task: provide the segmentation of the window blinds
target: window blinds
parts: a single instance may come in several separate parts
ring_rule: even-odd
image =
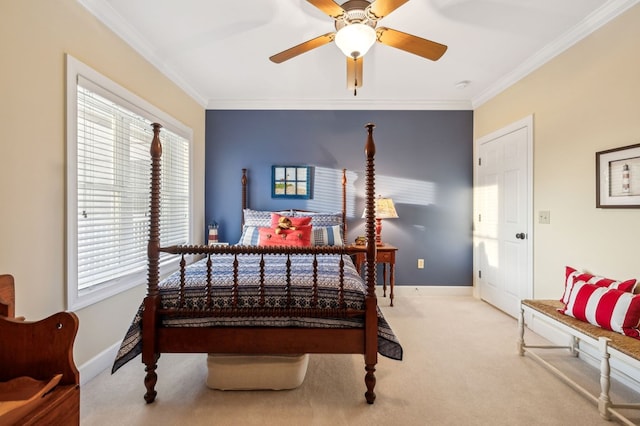
[[[149,148],[152,137],[151,121],[144,111],[86,79],[78,77],[77,92],[77,273],[79,290],[106,283],[146,269],[149,220],[150,164]],[[165,128],[161,134],[163,153],[162,157],[161,242],[163,246],[188,243],[189,234],[189,175],[189,140]]]

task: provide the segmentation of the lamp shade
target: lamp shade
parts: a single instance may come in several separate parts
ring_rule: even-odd
[[[347,57],[356,59],[365,55],[370,48],[376,41],[376,32],[371,26],[359,23],[354,23],[345,26],[338,31],[335,36],[335,43]]]
[[[394,203],[391,198],[385,198],[379,197],[375,199],[375,219],[384,219],[397,218],[399,217],[396,211]],[[362,218],[366,218],[366,208],[363,213]]]
[[[375,212],[376,218],[382,219],[399,218],[396,211],[395,206],[391,198],[377,198],[375,204]]]

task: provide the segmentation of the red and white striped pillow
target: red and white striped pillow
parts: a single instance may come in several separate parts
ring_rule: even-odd
[[[569,296],[575,283],[582,282],[595,285],[595,286],[621,290],[621,291],[635,293],[637,283],[636,279],[632,279],[624,281],[620,281],[578,271],[574,268],[567,266],[565,274],[565,290],[561,300],[566,305],[568,302]]]
[[[573,286],[564,309],[559,309],[560,312],[591,324],[632,337],[640,339],[640,334],[638,327],[640,320],[640,296],[632,293],[586,283],[582,281],[576,281]]]

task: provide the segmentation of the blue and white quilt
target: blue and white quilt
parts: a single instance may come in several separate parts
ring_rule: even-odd
[[[264,308],[311,308],[313,289],[313,255],[295,255],[289,257],[291,262],[290,275],[290,300],[287,292],[286,269],[287,255],[264,255],[265,270],[264,277],[265,287]],[[163,327],[197,327],[226,326],[344,328],[363,328],[363,318],[259,317],[192,317],[163,319]],[[187,266],[185,274],[185,297],[180,307],[180,272],[174,273],[160,284],[161,308],[182,308],[196,310],[206,310],[207,305],[206,288],[207,262],[206,258]],[[210,256],[212,263],[212,309],[233,308],[233,264],[235,256],[230,253]],[[260,255],[242,254],[238,256],[238,279],[239,285],[237,306],[242,308],[257,307],[261,298],[260,291]],[[338,293],[340,255],[318,255],[317,260],[318,308],[339,308]],[[357,272],[349,256],[342,256],[344,263],[344,302],[347,308],[364,311],[366,284]],[[141,305],[122,343],[113,366],[112,373],[142,352],[142,329],[141,324],[143,309]],[[402,347],[379,309],[378,310],[378,351],[381,355],[398,360],[402,360]]]

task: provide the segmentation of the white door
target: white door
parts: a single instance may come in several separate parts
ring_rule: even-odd
[[[480,298],[502,310],[512,316],[517,317],[521,299],[529,298],[533,296],[532,263],[532,158],[532,117],[528,117],[476,141],[477,157],[475,167],[476,172],[474,226],[474,261],[476,278]]]

